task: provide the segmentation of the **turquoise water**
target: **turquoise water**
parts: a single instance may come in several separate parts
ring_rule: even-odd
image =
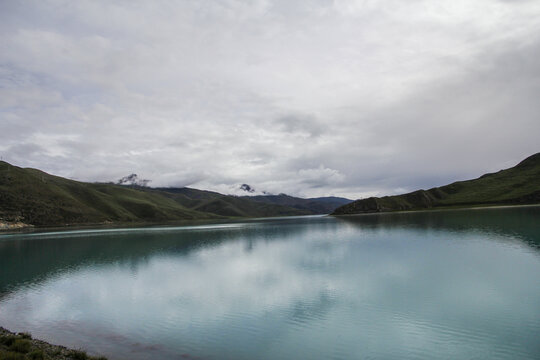
[[[160,227],[123,230],[90,230],[34,234],[0,235],[0,325],[14,331],[29,331],[37,338],[107,356],[111,359],[532,359],[540,357],[540,207],[509,208],[369,215],[349,217],[302,217],[187,227]]]

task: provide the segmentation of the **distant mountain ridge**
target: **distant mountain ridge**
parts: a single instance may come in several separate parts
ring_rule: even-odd
[[[334,197],[309,198],[307,199],[290,196],[285,194],[275,195],[236,196],[232,195],[224,195],[216,192],[186,188],[167,188],[163,187],[154,189],[148,188],[143,189],[146,191],[156,190],[160,192],[172,194],[181,194],[193,199],[213,199],[214,201],[201,205],[206,210],[214,206],[216,201],[220,201],[225,198],[229,202],[240,204],[247,200],[250,204],[254,202],[260,207],[273,209],[277,206],[290,210],[298,211],[300,215],[313,215],[328,214],[334,211],[338,207],[353,201],[349,199]],[[249,211],[237,214],[236,216],[240,216],[251,217]],[[194,209],[201,209],[199,206]]]
[[[39,226],[50,226],[82,224],[156,222],[254,217],[306,215],[330,213],[335,207],[328,211],[322,212],[330,207],[313,205],[301,208],[273,202],[258,201],[248,198],[220,194],[215,192],[186,188],[152,188],[144,186],[130,178],[125,181],[128,185],[105,183],[85,183],[51,175],[36,169],[21,168],[0,160],[0,229],[5,224],[21,223]],[[299,201],[304,200],[290,197]]]
[[[402,195],[379,197],[372,197],[355,201],[336,209],[331,215],[341,215],[367,213],[429,209],[449,207],[458,207],[488,205],[502,205],[535,204],[540,203],[540,153],[536,153],[522,161],[514,167],[494,173],[485,174],[476,179],[456,182],[448,185],[427,190],[419,190]]]
[[[328,214],[333,212],[336,208],[352,202],[354,200],[338,197],[329,197],[307,198],[308,199],[294,197],[284,194],[277,195],[268,195],[246,196],[241,197],[254,201],[263,203],[274,204],[290,207],[300,210],[310,211],[316,214]]]

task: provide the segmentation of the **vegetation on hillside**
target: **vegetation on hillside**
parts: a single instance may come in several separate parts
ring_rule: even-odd
[[[514,167],[494,173],[486,174],[476,179],[472,180],[455,182],[451,184],[426,190],[419,190],[409,193],[395,196],[375,197],[358,200],[336,209],[333,215],[395,211],[430,209],[434,208],[475,206],[484,205],[500,205],[533,204],[540,203],[540,152],[524,160]]]
[[[331,212],[335,215],[376,212],[428,209],[432,208],[506,204],[529,204],[540,203],[540,152],[526,159],[512,168],[484,175],[477,179],[457,182],[444,186],[395,196],[373,197],[352,202],[347,199],[333,197],[308,199],[295,198],[284,194],[242,197],[231,196],[189,188],[155,188],[99,183],[85,183],[54,176],[35,169],[20,168],[0,161],[0,227],[7,223],[19,228],[23,224],[46,226],[85,224],[160,222],[219,219],[245,217],[259,217],[322,214]]]
[[[174,190],[124,186],[112,184],[90,183],[79,182],[51,175],[35,169],[24,169],[0,161],[0,219],[9,222],[21,222],[38,226],[95,223],[128,222],[139,222],[144,221],[153,222],[183,220],[210,219],[249,216],[262,216],[300,215],[306,213],[292,208],[275,205],[264,205],[230,196],[192,189],[178,189]]]
[[[276,204],[310,212],[317,214],[328,214],[332,212],[337,208],[348,203],[352,202],[352,200],[339,197],[330,197],[308,198],[307,199],[294,197],[284,194],[280,194],[278,195],[267,195],[247,196],[243,197],[253,201],[270,204]]]
[[[339,205],[314,208],[290,206],[273,202],[255,201],[250,198],[223,195],[218,193],[187,188],[152,188],[134,185],[129,186],[107,183],[85,183],[54,176],[35,169],[20,168],[0,161],[0,229],[3,223],[15,227],[27,224],[38,226],[116,223],[159,222],[200,220],[245,217],[258,217],[302,215],[329,213]]]

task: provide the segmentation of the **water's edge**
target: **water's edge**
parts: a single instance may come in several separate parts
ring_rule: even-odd
[[[36,359],[43,358],[55,360],[67,360],[75,358],[85,358],[89,360],[106,360],[107,358],[102,356],[94,357],[88,356],[83,350],[77,349],[71,349],[60,345],[56,345],[40,340],[32,338],[30,333],[14,333],[0,326],[0,358],[4,358],[8,359],[23,356],[29,359]]]

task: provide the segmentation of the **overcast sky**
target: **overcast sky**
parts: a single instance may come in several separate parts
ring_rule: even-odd
[[[67,1],[0,1],[0,157],[14,165],[38,168],[53,174],[86,181],[110,181],[132,173],[151,180],[151,186],[187,186],[235,194],[239,185],[246,182],[260,191],[306,196],[340,195],[353,198],[399,193],[475,177],[510,166],[540,150],[540,1],[514,0],[319,0]]]

